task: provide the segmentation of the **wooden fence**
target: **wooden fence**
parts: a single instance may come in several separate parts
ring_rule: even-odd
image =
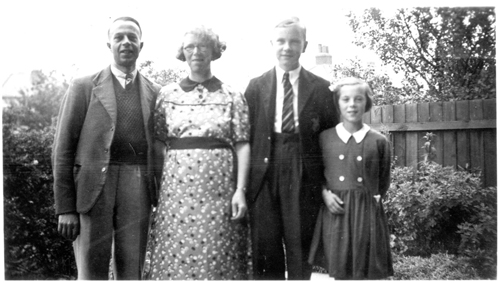
[[[434,161],[445,166],[479,169],[483,171],[483,185],[488,186],[497,186],[496,122],[496,99],[488,99],[486,100],[478,100],[430,103],[380,106],[374,106],[370,112],[365,114],[363,120],[373,128],[380,131],[390,131],[393,148],[393,153],[397,158],[397,166],[416,166],[418,162],[423,160],[424,149],[422,147],[425,142],[423,138],[428,131],[436,135],[433,140],[437,155]]]

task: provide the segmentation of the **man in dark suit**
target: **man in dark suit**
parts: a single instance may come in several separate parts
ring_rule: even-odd
[[[138,22],[129,16],[115,19],[108,31],[108,46],[113,56],[113,60],[110,66],[95,74],[74,80],[67,91],[60,110],[53,148],[53,166],[55,205],[58,218],[58,230],[66,238],[74,241],[74,249],[78,272],[78,279],[92,279],[107,280],[111,255],[113,254],[113,270],[115,279],[140,279],[144,260],[151,206],[156,203],[156,194],[153,163],[161,161],[160,154],[155,154],[153,146],[153,125],[150,118],[160,87],[146,79],[136,70],[136,62],[143,45],[141,39],[142,31]]]
[[[298,18],[290,18],[278,24],[275,28],[271,42],[277,59],[277,65],[271,70],[252,80],[244,93],[249,106],[251,129],[251,166],[249,187],[247,193],[250,210],[253,256],[254,279],[285,279],[285,257],[287,279],[309,280],[313,268],[306,262],[318,211],[321,203],[321,184],[324,179],[322,161],[318,138],[321,131],[336,125],[338,118],[333,106],[333,98],[327,81],[314,75],[301,67],[299,60],[307,45],[305,28]]]

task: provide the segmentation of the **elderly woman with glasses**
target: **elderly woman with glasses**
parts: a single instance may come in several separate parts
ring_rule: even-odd
[[[200,27],[186,32],[176,58],[187,63],[190,69],[190,75],[178,83],[166,86],[161,91],[157,101],[154,115],[155,135],[158,145],[166,147],[158,206],[154,214],[149,241],[150,265],[145,274],[145,279],[158,280],[181,279],[238,280],[247,279],[247,266],[248,258],[245,190],[249,168],[249,128],[247,104],[242,94],[233,90],[214,76],[211,71],[211,62],[221,57],[226,46],[212,30],[204,27]]]

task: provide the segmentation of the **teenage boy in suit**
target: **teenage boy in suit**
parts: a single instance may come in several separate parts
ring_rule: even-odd
[[[275,67],[261,76],[251,80],[246,90],[245,94],[249,107],[251,130],[251,160],[250,183],[247,194],[250,210],[253,256],[254,279],[272,280],[285,278],[285,258],[286,258],[287,279],[309,280],[312,268],[307,262],[309,250],[317,215],[321,202],[321,184],[324,179],[321,152],[318,139],[320,132],[337,124],[338,120],[336,112],[333,108],[333,98],[329,88],[329,82],[300,67],[299,59],[307,46],[305,26],[297,18],[293,17],[280,22],[274,29],[271,42],[277,59]]]

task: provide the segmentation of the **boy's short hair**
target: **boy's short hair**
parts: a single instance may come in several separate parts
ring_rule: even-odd
[[[373,103],[373,92],[369,84],[363,80],[355,77],[348,77],[342,79],[335,84],[334,85],[332,89],[333,93],[334,102],[336,107],[340,114],[340,111],[338,103],[338,102],[340,98],[340,92],[342,87],[347,86],[354,86],[358,85],[361,86],[364,91],[367,100],[365,108],[365,112],[367,112],[371,110]]]
[[[306,40],[306,29],[305,25],[301,22],[299,18],[295,17],[291,17],[282,21],[275,26],[275,28],[284,28],[293,26],[297,26],[301,32],[305,42]]]

